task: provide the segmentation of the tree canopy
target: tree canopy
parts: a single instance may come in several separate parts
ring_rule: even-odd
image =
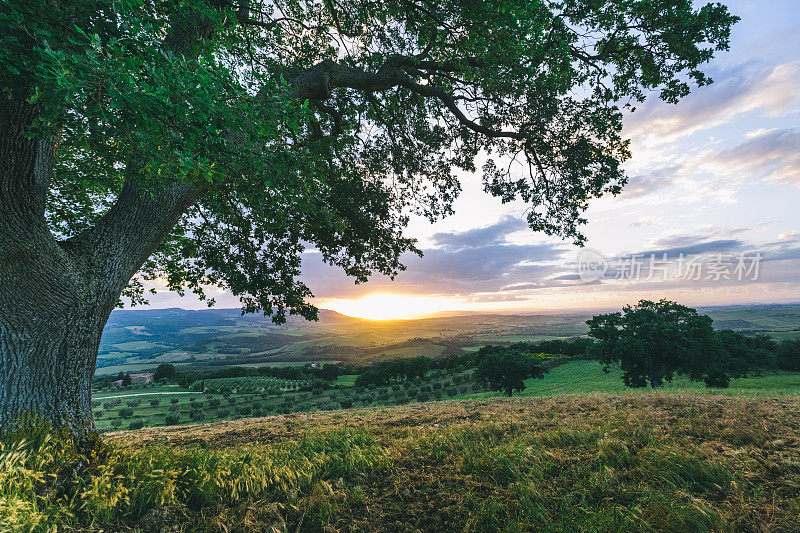
[[[507,396],[512,397],[514,391],[523,391],[525,387],[524,380],[528,378],[543,379],[547,371],[541,364],[545,360],[536,357],[531,353],[517,349],[495,346],[484,346],[478,351],[479,363],[474,372],[474,376],[477,381],[485,384],[494,391],[503,391]]]
[[[642,300],[634,306],[625,306],[621,312],[597,315],[588,321],[590,336],[597,339],[588,352],[609,367],[617,364],[622,370],[624,383],[630,387],[646,387],[648,383],[654,388],[660,388],[665,381],[671,381],[676,374],[682,374],[696,381],[704,381],[708,387],[728,387],[731,377],[742,377],[757,370],[774,366],[775,341],[763,336],[748,338],[740,333],[727,330],[715,331],[712,326],[713,321],[709,316],[700,314],[694,309],[663,299],[657,302]]]
[[[400,254],[418,251],[414,241],[402,235],[411,213],[435,219],[448,213],[460,189],[458,173],[482,167],[485,190],[507,201],[519,198],[529,203],[528,222],[533,229],[583,242],[581,214],[591,198],[618,193],[626,180],[621,165],[628,156],[628,143],[621,135],[623,108],[634,106],[653,90],[666,102],[676,102],[694,86],[711,82],[700,69],[717,51],[727,49],[733,17],[720,3],[694,8],[689,0],[561,0],[380,0],[169,1],[111,0],[58,2],[27,0],[0,3],[0,83],[6,107],[29,116],[27,136],[54,141],[52,174],[26,191],[18,190],[19,204],[45,220],[51,232],[71,254],[96,249],[110,240],[135,259],[137,275],[125,291],[136,303],[144,300],[142,280],[164,277],[174,291],[193,290],[203,297],[203,285],[223,285],[241,298],[246,311],[263,310],[281,322],[287,310],[313,319],[316,310],[306,302],[311,290],[298,280],[302,252],[311,246],[360,282],[375,271],[392,276],[402,269]],[[123,216],[134,203],[150,224],[153,246],[126,247],[126,237],[137,223]],[[161,206],[152,213],[136,202],[148,194]]]

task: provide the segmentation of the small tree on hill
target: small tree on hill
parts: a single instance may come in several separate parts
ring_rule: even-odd
[[[116,381],[120,381],[122,382],[122,386],[128,387],[132,385],[132,379],[129,374],[121,372],[119,372],[116,378]]]
[[[491,390],[504,391],[507,396],[511,397],[514,391],[521,391],[525,389],[524,379],[535,378],[542,379],[545,374],[545,370],[538,366],[533,358],[528,354],[522,352],[487,346],[481,349],[482,357],[480,362],[475,371],[474,376],[478,382],[485,383]]]
[[[628,387],[645,387],[648,383],[655,389],[662,388],[664,381],[671,381],[675,374],[686,374],[691,380],[704,381],[711,387],[726,387],[730,380],[730,372],[724,354],[719,345],[719,340],[712,327],[712,318],[700,314],[694,309],[663,299],[658,302],[642,300],[634,306],[625,306],[621,313],[600,314],[587,321],[590,328],[589,335],[598,340],[591,348],[591,353],[604,363],[606,372],[613,365],[617,365],[623,370],[623,380]]]
[[[174,365],[167,363],[163,363],[158,366],[155,373],[154,378],[155,381],[159,382],[162,380],[175,381],[177,374],[176,369]]]

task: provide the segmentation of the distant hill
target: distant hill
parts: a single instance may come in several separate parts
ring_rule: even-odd
[[[112,313],[103,334],[97,365],[98,375],[154,368],[161,363],[207,366],[300,364],[311,361],[339,361],[362,363],[392,358],[422,355],[433,357],[446,353],[457,353],[462,350],[474,350],[483,345],[577,337],[587,333],[586,321],[593,313],[508,315],[494,314],[471,314],[410,320],[374,321],[345,316],[334,311],[321,309],[318,322],[310,322],[298,317],[289,317],[285,325],[277,326],[261,315],[242,315],[239,309],[188,310],[173,308],[150,310],[117,310]],[[779,338],[800,337],[800,304],[710,307],[699,309],[714,318],[716,328],[728,328],[750,333],[765,333]]]

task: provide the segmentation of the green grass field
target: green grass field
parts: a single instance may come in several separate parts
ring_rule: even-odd
[[[608,373],[604,373],[602,364],[595,361],[575,361],[554,368],[542,379],[529,379],[525,381],[526,390],[515,394],[521,396],[550,396],[568,394],[609,393],[635,392],[644,393],[650,392],[650,388],[640,389],[630,389],[623,384],[620,370],[612,370]],[[714,394],[733,395],[800,395],[800,373],[790,372],[770,372],[763,375],[731,380],[730,388],[714,390]],[[703,383],[693,382],[679,375],[673,382],[664,383],[664,392],[676,392],[687,391],[710,392]],[[484,398],[501,395],[497,391],[459,395],[455,398],[464,399]]]
[[[577,395],[421,403],[396,407],[340,410],[231,421],[188,427],[154,428],[108,435],[85,467],[75,461],[76,451],[66,442],[29,432],[25,441],[11,439],[0,444],[0,531],[198,531],[221,532],[282,531],[444,532],[657,532],[800,531],[800,397],[731,397],[688,391],[669,392]]]
[[[97,428],[102,431],[142,426],[182,425],[292,413],[316,412],[355,407],[381,407],[401,404],[453,399],[483,399],[502,396],[500,392],[488,391],[471,378],[471,372],[430,373],[424,380],[365,389],[355,387],[355,375],[340,376],[327,390],[299,390],[308,383],[261,377],[206,380],[206,394],[186,394],[184,389],[160,386],[96,392],[93,409]],[[650,388],[630,389],[625,386],[617,369],[605,374],[599,362],[578,360],[554,368],[542,380],[526,379],[526,390],[514,394],[521,397],[541,397],[600,393],[646,395],[654,393]],[[731,396],[800,396],[800,373],[773,372],[762,375],[733,380],[729,389],[708,389],[702,384],[678,377],[671,383],[666,383],[662,393],[710,393]],[[114,397],[119,397],[119,404],[108,405]]]

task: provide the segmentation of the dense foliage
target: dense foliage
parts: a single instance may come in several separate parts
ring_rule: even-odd
[[[660,388],[664,381],[671,381],[675,374],[683,374],[693,380],[705,382],[708,387],[727,387],[731,379],[745,376],[766,369],[791,369],[778,353],[784,353],[793,342],[785,342],[780,345],[766,335],[749,336],[730,330],[713,330],[711,317],[698,314],[696,310],[665,300],[657,302],[642,300],[634,306],[625,306],[621,312],[597,315],[588,321],[590,328],[589,335],[597,341],[590,346],[589,353],[607,365],[618,365],[623,371],[623,379],[628,387],[645,387],[649,383],[654,388]]]
[[[543,358],[515,349],[487,346],[478,351],[481,357],[480,362],[475,370],[474,375],[478,382],[486,384],[493,390],[503,391],[507,396],[511,397],[514,391],[521,391],[525,389],[524,380],[528,378],[543,379],[547,370],[541,365]]]
[[[784,370],[795,371],[800,372],[800,339],[790,340],[787,339],[780,342],[777,348],[776,361],[777,367]]]
[[[519,197],[530,204],[530,227],[583,242],[581,214],[590,198],[618,193],[626,180],[620,164],[628,157],[628,142],[621,136],[623,107],[632,107],[653,90],[667,102],[676,102],[694,86],[711,82],[700,69],[718,51],[727,49],[734,17],[719,3],[694,8],[690,0],[636,1],[539,0],[306,2],[101,0],[60,2],[7,0],[0,3],[0,92],[7,103],[33,116],[28,135],[59,141],[41,212],[55,238],[92,247],[94,238],[135,229],[107,225],[109,212],[121,214],[148,195],[168,191],[180,201],[158,212],[145,250],[146,257],[125,257],[139,273],[126,292],[136,301],[144,300],[142,278],[165,277],[171,289],[203,292],[203,284],[223,285],[241,298],[246,311],[262,310],[281,322],[287,310],[314,317],[307,286],[297,280],[302,252],[311,244],[328,261],[362,282],[373,271],[394,275],[401,269],[400,255],[417,249],[402,233],[411,212],[434,219],[448,213],[460,189],[457,173],[475,170],[479,153],[490,154],[483,167],[485,190],[508,201]]]

